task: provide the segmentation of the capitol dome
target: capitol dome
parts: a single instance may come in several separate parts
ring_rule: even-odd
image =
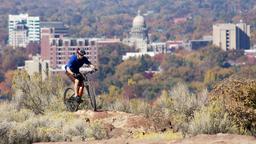
[[[145,26],[145,22],[144,17],[140,15],[140,11],[138,11],[138,15],[134,18],[133,23],[133,27],[144,27]]]

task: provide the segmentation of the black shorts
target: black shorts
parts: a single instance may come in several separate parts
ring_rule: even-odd
[[[73,77],[75,76],[71,74],[66,71],[66,75],[70,78],[73,83],[74,83],[77,78],[79,80],[79,85],[82,85],[83,83],[84,78],[83,77],[81,73],[79,71],[80,76],[78,78]]]

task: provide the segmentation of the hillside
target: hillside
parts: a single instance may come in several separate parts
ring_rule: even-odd
[[[158,127],[157,124],[144,117],[139,115],[135,115],[122,112],[107,111],[97,112],[81,110],[75,113],[78,119],[83,119],[87,123],[91,123],[97,121],[103,123],[104,127],[107,131],[109,136],[107,140],[85,140],[86,143],[91,144],[113,144],[118,143],[141,144],[196,144],[217,144],[215,143],[224,144],[240,144],[244,143],[248,144],[252,144],[256,143],[256,139],[255,137],[236,135],[228,134],[206,135],[199,135],[195,137],[188,138],[182,139],[179,134],[172,134],[171,132],[164,134],[163,127],[161,132],[160,128],[162,127]],[[77,144],[81,143],[79,137],[73,138],[73,142],[39,143],[35,144],[72,144],[76,143]],[[170,131],[167,124],[164,130]]]

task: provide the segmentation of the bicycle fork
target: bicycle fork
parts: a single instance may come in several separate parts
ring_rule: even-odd
[[[91,95],[90,94],[89,85],[85,85],[85,87],[87,91],[89,98]]]

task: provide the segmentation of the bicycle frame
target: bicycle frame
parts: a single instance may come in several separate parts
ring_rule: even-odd
[[[93,73],[91,72],[85,72],[87,73],[82,73],[83,80],[82,84],[83,82],[83,86],[80,86],[78,90],[78,94],[79,96],[83,96],[84,88],[85,86],[87,90],[87,94],[88,92],[89,94],[88,89],[87,87],[89,86],[89,82],[88,77],[87,75]]]
[[[92,80],[91,82],[89,78],[88,79],[88,74],[91,74],[95,72],[96,71],[91,71],[89,72],[81,73],[83,78],[83,82],[82,80],[83,85],[79,87],[78,91],[81,97],[83,96],[83,92],[84,88],[85,87],[87,91],[88,97],[90,101],[90,103],[94,111],[97,111],[96,98],[95,98],[96,96],[95,89],[93,84],[91,84]],[[80,104],[75,101],[72,100],[72,98],[74,95],[74,89],[70,88],[66,88],[66,89],[64,93],[64,102],[67,107],[69,111],[77,111]]]
[[[86,87],[87,86],[89,81],[88,80],[87,74],[89,74],[89,72],[85,73],[82,73],[83,80],[82,84],[83,82],[82,86],[79,86],[78,90],[78,94],[79,96],[83,96],[84,92],[84,87]]]

